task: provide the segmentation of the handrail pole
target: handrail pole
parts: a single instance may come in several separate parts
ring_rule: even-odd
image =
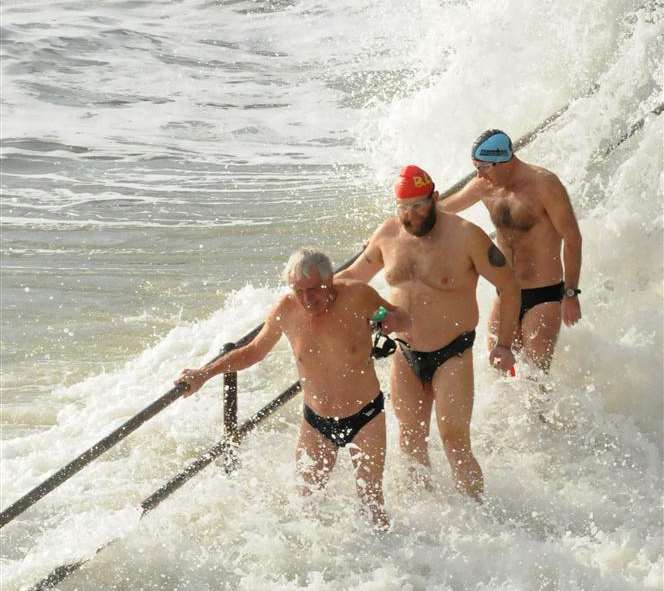
[[[229,372],[223,374],[223,435],[230,439],[234,439],[237,431],[238,402],[237,397],[237,372]],[[226,343],[221,352],[223,356],[236,347],[235,343]]]
[[[95,459],[129,435],[141,425],[180,397],[184,390],[182,386],[176,386],[126,422],[37,486],[0,513],[0,529],[25,511],[46,495],[66,481]],[[263,327],[262,323],[237,341],[234,348],[238,348],[251,342]],[[337,272],[347,267],[359,257],[362,250],[338,268]],[[214,361],[225,355],[227,351],[222,350],[220,354],[210,361]],[[237,418],[235,424],[237,429]]]
[[[222,438],[219,442],[198,457],[183,470],[148,497],[142,501],[140,506],[143,511],[141,517],[156,508],[160,503],[177,490],[191,478],[210,464],[218,457],[223,456],[231,445],[226,439]],[[301,387],[299,381],[293,384],[279,395],[256,412],[236,430],[237,440],[232,446],[236,451],[239,443],[262,422],[268,418],[293,398],[300,392]],[[95,556],[58,566],[45,577],[31,587],[29,591],[45,591],[51,589],[92,560]],[[116,538],[97,548],[95,555],[100,551],[122,538]]]
[[[142,502],[141,504],[144,514],[154,509],[166,498],[196,474],[211,463],[214,459],[227,453],[230,443],[225,437],[199,456],[179,473]],[[290,386],[274,399],[257,411],[238,428],[236,432],[237,441],[231,446],[237,449],[237,444],[259,425],[297,395],[302,388],[298,380]]]
[[[237,446],[239,442],[237,434],[238,428],[238,397],[237,372],[228,372],[223,374],[223,391],[222,395],[223,399],[223,431],[222,435],[230,444],[224,449],[223,460],[223,467],[228,474],[237,469],[239,462],[239,457]],[[231,342],[224,345],[221,354],[224,355],[236,348],[236,344]]]
[[[124,439],[145,422],[150,419],[180,397],[184,391],[183,386],[175,386],[165,394],[153,402],[111,433],[95,444],[16,501],[0,513],[0,529],[25,511],[46,495],[69,479],[90,463],[109,449]],[[261,331],[263,323],[245,335],[235,343],[235,347],[243,346],[251,341]],[[210,361],[215,361],[225,354],[224,350]]]
[[[237,415],[238,411],[237,388],[237,372],[224,373],[223,384],[223,413],[224,433],[228,439],[234,439],[237,428]]]
[[[164,395],[152,403],[112,432],[48,478],[0,513],[0,529],[53,490],[80,471],[84,467],[130,434],[141,425],[180,397],[185,389],[181,386],[175,386]]]

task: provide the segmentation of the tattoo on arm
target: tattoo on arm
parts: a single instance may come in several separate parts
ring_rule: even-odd
[[[488,251],[488,259],[491,265],[495,267],[503,267],[506,263],[506,259],[502,252],[492,243]]]

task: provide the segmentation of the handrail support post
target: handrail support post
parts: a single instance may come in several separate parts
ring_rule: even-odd
[[[238,413],[237,390],[237,372],[229,372],[223,374],[223,436],[228,443],[228,445],[223,455],[223,466],[226,472],[229,473],[237,469],[239,460],[237,451],[238,435]],[[226,354],[237,347],[235,343],[226,343],[223,347],[221,353]]]

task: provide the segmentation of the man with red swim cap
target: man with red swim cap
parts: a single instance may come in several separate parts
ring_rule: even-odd
[[[363,254],[340,276],[367,282],[382,269],[391,288],[390,301],[409,312],[412,321],[410,333],[398,336],[404,340],[393,358],[391,381],[392,402],[399,424],[400,447],[416,464],[412,472],[414,479],[428,484],[430,476],[415,467],[430,467],[427,447],[432,409],[435,405],[437,425],[458,489],[480,501],[483,491],[483,476],[479,465],[472,452],[470,438],[470,424],[473,402],[473,371],[472,348],[479,316],[475,288],[481,274],[501,291],[501,322],[498,341],[490,352],[490,363],[503,370],[508,370],[514,363],[511,345],[519,311],[519,291],[512,271],[505,258],[481,228],[455,215],[444,213],[437,206],[439,195],[430,176],[418,166],[410,165],[402,169],[395,184],[396,216],[389,218],[374,232]]]

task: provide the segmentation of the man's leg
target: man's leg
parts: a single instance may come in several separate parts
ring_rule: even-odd
[[[561,304],[557,302],[548,302],[535,306],[526,313],[521,324],[524,349],[527,359],[543,371],[548,372],[550,367],[561,324]]]
[[[296,466],[303,479],[305,484],[299,488],[300,495],[307,496],[311,494],[312,489],[319,489],[325,486],[329,478],[330,473],[336,462],[338,448],[310,425],[303,419],[301,423],[300,431],[296,449]]]
[[[424,386],[415,375],[401,352],[397,351],[393,357],[391,380],[391,400],[399,425],[399,440],[400,448],[409,458],[413,463],[429,468],[430,464],[428,453],[428,438],[430,430],[431,412],[433,401],[433,395],[430,385]],[[428,474],[422,475],[415,469],[410,472],[415,481],[421,481],[427,486],[429,482]]]
[[[358,495],[367,509],[375,525],[380,529],[387,529],[390,524],[384,509],[383,478],[385,459],[386,438],[385,413],[382,412],[364,426],[359,433],[355,436],[349,449],[355,472]]]
[[[474,380],[473,371],[472,348],[460,355],[450,359],[437,369],[433,381],[437,422],[444,448],[458,489],[481,502],[483,491],[483,476],[479,465],[472,452],[470,437],[470,424],[472,413]]]

